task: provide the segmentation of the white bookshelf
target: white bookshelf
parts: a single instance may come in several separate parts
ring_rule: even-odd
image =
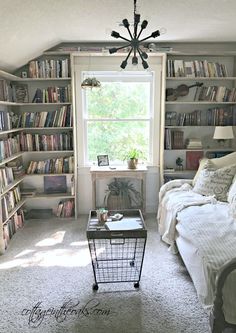
[[[209,109],[222,109],[227,110],[232,109],[234,113],[234,119],[231,123],[223,125],[232,125],[236,135],[235,127],[236,107],[236,100],[231,101],[227,101],[203,100],[195,99],[196,95],[196,89],[202,88],[189,88],[189,93],[185,96],[179,96],[174,100],[165,100],[165,110],[162,116],[162,122],[163,126],[162,131],[163,138],[162,142],[165,143],[160,148],[161,163],[160,165],[161,183],[163,183],[165,176],[170,179],[179,178],[192,178],[197,170],[188,170],[186,167],[187,152],[196,151],[202,151],[203,156],[208,156],[208,153],[221,152],[230,152],[235,150],[236,143],[234,138],[229,146],[221,147],[217,141],[213,139],[214,130],[215,126],[220,126],[216,123],[209,123],[207,118]],[[185,53],[179,52],[167,52],[167,58],[165,84],[167,88],[175,89],[181,85],[190,86],[199,83],[206,87],[217,86],[215,87],[223,86],[230,90],[236,88],[235,55],[222,52],[218,54],[212,54],[208,52]],[[174,66],[172,68],[171,59],[176,64],[194,61],[200,65],[205,60],[210,63],[216,68],[216,63],[227,69],[227,76],[216,76],[206,77],[204,71],[204,75],[200,75],[193,77],[187,77],[185,70],[183,76],[178,76],[182,71],[175,71]],[[201,116],[201,123],[192,125],[176,123],[169,124],[167,120],[167,112],[176,113],[177,120],[180,114],[190,114],[197,110]],[[183,144],[181,148],[177,149],[166,145],[166,136],[172,136],[174,131],[179,131],[183,132]],[[200,139],[203,145],[197,149],[187,149],[187,139]],[[183,159],[183,170],[179,170],[175,160],[179,157]],[[220,74],[220,69],[216,74]],[[171,68],[174,71],[171,73]]]

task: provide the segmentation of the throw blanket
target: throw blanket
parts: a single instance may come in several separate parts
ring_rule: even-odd
[[[192,206],[199,206],[207,204],[207,203],[216,204],[217,200],[212,196],[203,196],[199,194],[192,191],[191,180],[182,179],[180,180],[175,180],[167,183],[163,185],[160,191],[159,198],[159,205],[157,218],[159,227],[159,232],[162,237],[162,240],[167,243],[171,246],[170,250],[174,253],[176,253],[175,241],[176,231],[176,218],[177,214],[185,208]]]

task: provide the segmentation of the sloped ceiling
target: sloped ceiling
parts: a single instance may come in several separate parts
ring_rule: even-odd
[[[110,36],[111,30],[115,30],[126,33],[124,28],[119,25],[123,18],[133,20],[133,0],[0,0],[0,68],[11,71],[23,65],[46,50],[62,42],[79,41],[88,42],[107,42],[113,40]],[[157,41],[192,42],[236,42],[236,0],[137,0],[137,10],[141,15],[141,19],[147,19],[149,24],[145,35],[162,27],[166,28],[166,33],[159,37]]]

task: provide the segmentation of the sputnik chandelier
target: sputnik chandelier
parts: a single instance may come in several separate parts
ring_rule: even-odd
[[[131,39],[128,39],[120,35],[118,32],[114,31],[111,32],[111,36],[118,39],[119,38],[124,40],[128,42],[128,44],[126,44],[120,47],[116,48],[110,48],[109,51],[110,54],[113,54],[120,50],[124,48],[129,48],[130,46],[130,49],[127,56],[120,66],[123,70],[127,66],[128,60],[133,50],[132,64],[137,66],[138,62],[138,58],[137,56],[139,55],[142,61],[142,65],[145,70],[149,67],[147,62],[145,59],[149,58],[146,52],[142,51],[140,47],[143,42],[150,38],[155,38],[161,35],[159,30],[152,32],[152,34],[147,37],[140,40],[139,39],[144,29],[146,29],[148,22],[147,20],[143,20],[140,31],[138,33],[138,26],[140,22],[140,14],[136,14],[136,0],[134,0],[134,28],[133,35],[130,30],[130,25],[127,19],[123,19],[123,21],[122,22],[124,26],[128,31],[130,38]]]

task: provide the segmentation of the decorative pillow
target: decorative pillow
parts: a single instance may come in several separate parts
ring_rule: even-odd
[[[206,168],[207,165],[210,160],[208,158],[204,158],[199,161],[199,166],[197,171],[193,179],[193,185],[195,185],[198,177],[199,177],[200,172],[205,168]]]
[[[217,200],[222,201],[227,201],[227,194],[230,186],[232,182],[234,176],[236,172],[236,165],[233,165],[214,170],[208,168],[201,170],[192,191],[203,195],[210,196],[214,195]]]
[[[236,152],[234,152],[223,156],[224,157],[210,159],[211,163],[213,164],[215,170],[216,169],[217,169],[232,165],[236,164]],[[196,182],[201,170],[205,167],[206,162],[210,160],[209,159],[205,158],[204,158],[200,161],[198,170],[195,175],[193,179],[193,184],[194,186]]]

